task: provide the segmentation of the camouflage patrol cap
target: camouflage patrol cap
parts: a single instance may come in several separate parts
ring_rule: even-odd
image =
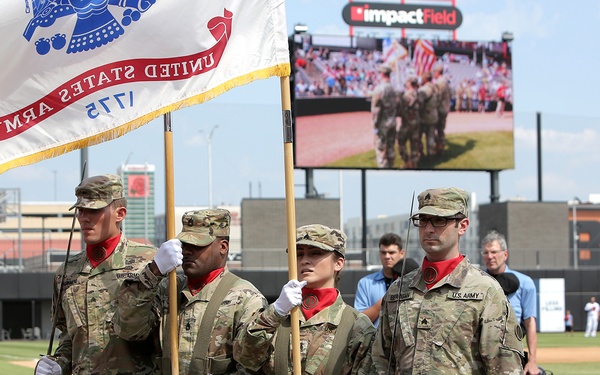
[[[409,76],[407,80],[408,83],[413,87],[417,88],[418,86],[418,77],[414,76]]]
[[[316,247],[328,251],[334,251],[338,253],[343,257],[345,257],[345,252],[346,236],[342,231],[319,224],[300,226],[297,230],[296,239],[296,245],[307,245]]]
[[[426,215],[447,217],[455,215],[460,213],[468,217],[468,210],[469,194],[460,188],[450,187],[448,188],[438,188],[425,190],[418,196],[419,210],[413,217],[423,214]]]
[[[381,73],[387,74],[387,75],[391,74],[392,69],[389,66],[385,65],[381,65],[378,67],[378,71]]]
[[[182,231],[176,237],[182,242],[197,246],[206,246],[212,243],[219,236],[224,237],[229,236],[230,230],[230,221],[231,215],[229,211],[225,209],[220,209],[208,209],[186,212],[182,217]]]
[[[123,184],[120,176],[112,174],[106,174],[90,177],[85,179],[76,187],[75,192],[77,199],[76,203],[68,209],[70,210],[74,208],[101,209],[112,203],[116,199],[124,198],[123,188]]]

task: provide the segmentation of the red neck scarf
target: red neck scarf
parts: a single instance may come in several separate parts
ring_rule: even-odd
[[[330,288],[314,289],[303,287],[302,292],[303,298],[301,308],[307,321],[319,312],[333,304],[337,298],[338,294],[338,290],[335,288]]]
[[[425,256],[423,261],[422,268],[423,275],[428,291],[432,287],[439,281],[451,273],[462,260],[464,257],[462,254],[457,257],[452,259],[436,262],[429,262]]]
[[[195,279],[189,278],[187,279],[188,283],[188,287],[192,295],[194,296],[202,290],[204,286],[215,280],[223,271],[225,267],[213,270],[206,275]]]
[[[93,268],[95,268],[110,256],[114,251],[119,242],[122,233],[118,233],[120,234],[112,238],[106,240],[100,243],[92,245],[86,245],[86,253],[89,260]]]

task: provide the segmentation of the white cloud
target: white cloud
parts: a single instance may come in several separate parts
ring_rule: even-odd
[[[595,129],[586,128],[580,131],[572,132],[553,130],[546,130],[542,129],[542,152],[552,152],[578,154],[584,153],[588,154],[592,157],[598,155],[595,151],[600,143],[600,132]],[[527,129],[520,127],[515,127],[514,134],[515,142],[519,143],[527,148],[533,148],[537,147],[537,133],[536,129]]]

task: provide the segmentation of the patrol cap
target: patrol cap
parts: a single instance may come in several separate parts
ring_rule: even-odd
[[[388,75],[391,74],[392,69],[389,66],[385,65],[381,65],[378,67],[378,71],[380,72]]]
[[[75,192],[77,199],[76,203],[68,209],[71,210],[74,208],[101,209],[111,204],[114,200],[119,199],[124,197],[123,188],[123,184],[120,176],[112,174],[107,174],[90,177],[85,179],[76,187]]]
[[[297,230],[296,239],[296,245],[304,245],[313,246],[328,251],[334,251],[338,253],[343,257],[345,257],[345,252],[346,236],[342,231],[319,224],[312,224],[299,227]]]
[[[416,88],[417,86],[418,88],[418,78],[415,76],[410,76],[409,78],[408,76],[407,82],[410,83],[411,86]]]
[[[210,244],[220,236],[222,237],[229,236],[230,230],[230,221],[231,215],[229,211],[225,209],[220,209],[209,209],[190,211],[183,214],[182,219],[182,230],[176,237],[182,242],[197,246],[206,246]]]
[[[446,217],[452,216],[460,213],[468,217],[468,210],[469,194],[464,190],[454,187],[447,188],[438,188],[425,190],[418,196],[419,210],[413,217],[421,214],[426,215]]]

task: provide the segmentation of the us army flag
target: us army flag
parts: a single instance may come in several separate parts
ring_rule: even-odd
[[[0,50],[3,67],[0,72],[0,172],[116,138],[143,125],[154,118],[182,107],[204,102],[236,86],[272,76],[286,77],[290,74],[284,0],[224,0],[202,1],[176,0],[108,0],[100,1],[44,0],[1,0],[0,5],[0,33],[3,37]]]

